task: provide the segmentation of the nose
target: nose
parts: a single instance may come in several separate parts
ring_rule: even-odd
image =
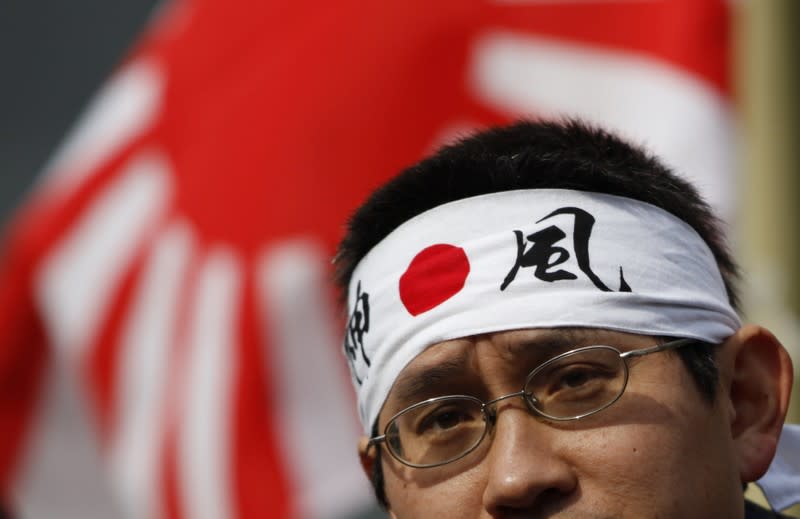
[[[556,445],[557,434],[564,433],[536,419],[523,407],[506,401],[500,403],[496,409],[496,421],[492,433],[491,444],[488,454],[488,479],[483,496],[484,507],[491,517],[514,517],[518,515],[528,516],[536,509],[547,504],[553,504],[568,497],[577,488],[578,480],[572,466]]]

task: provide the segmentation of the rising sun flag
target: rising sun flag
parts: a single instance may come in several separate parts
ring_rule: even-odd
[[[22,517],[99,518],[345,518],[370,505],[370,490],[356,459],[357,419],[342,344],[342,319],[329,283],[329,259],[349,213],[375,185],[434,148],[476,128],[524,117],[582,116],[642,142],[695,182],[725,215],[733,205],[728,63],[730,14],[723,0],[584,1],[496,0],[290,2],[182,0],[164,6],[78,122],[7,229],[0,267],[0,488],[3,503]]]

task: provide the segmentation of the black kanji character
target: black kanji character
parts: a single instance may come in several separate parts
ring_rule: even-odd
[[[514,230],[518,250],[516,260],[500,287],[503,291],[515,278],[520,268],[535,267],[533,275],[542,281],[551,282],[560,280],[577,279],[575,274],[564,269],[550,270],[569,260],[569,251],[555,244],[565,238],[567,234],[555,225],[553,225],[524,237],[531,245],[526,249],[522,231]],[[603,291],[611,291],[591,269],[589,255],[589,241],[595,220],[593,216],[584,210],[574,207],[565,207],[556,210],[536,222],[540,223],[555,216],[565,214],[574,216],[573,239],[573,248],[578,266],[597,288]],[[620,266],[620,292],[630,292],[631,288],[624,279],[622,268]]]
[[[357,285],[356,298],[351,315],[349,317],[347,324],[344,342],[344,349],[349,362],[352,368],[352,372],[357,373],[354,364],[359,353],[367,366],[370,366],[370,360],[367,356],[364,349],[364,335],[369,331],[370,319],[369,294],[361,291],[361,284],[359,280]],[[362,380],[356,374],[355,378],[360,385]]]

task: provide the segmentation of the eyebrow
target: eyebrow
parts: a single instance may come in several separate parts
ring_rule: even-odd
[[[399,379],[392,391],[400,405],[414,403],[435,396],[441,396],[441,388],[446,385],[452,385],[454,381],[464,378],[466,371],[466,360],[463,355],[456,358],[443,360],[431,366],[410,374]],[[549,359],[579,346],[580,340],[573,333],[565,333],[550,337],[508,344],[508,353],[513,357],[522,356],[532,369]]]
[[[434,365],[399,379],[393,391],[398,401],[402,403],[416,402],[426,395],[432,395],[445,384],[451,383],[455,377],[464,377],[466,361],[462,355],[457,358],[443,360]]]
[[[581,347],[582,340],[574,334],[570,333],[539,339],[518,342],[508,345],[508,353],[514,357],[524,357],[529,361],[536,361],[535,366],[531,366],[531,369],[548,360],[560,354],[575,348]]]

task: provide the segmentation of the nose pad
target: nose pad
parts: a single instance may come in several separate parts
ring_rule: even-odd
[[[487,423],[489,429],[491,432],[497,421],[498,413],[497,404],[502,400],[519,396],[525,403],[526,409],[535,416],[541,415],[535,406],[538,401],[532,393],[525,391],[521,392],[507,395],[492,401],[485,406],[484,411],[484,419]]]
[[[531,393],[526,391],[522,396],[528,410],[530,412],[535,415],[539,415],[539,411],[535,407],[538,402],[535,396]]]
[[[484,419],[486,422],[490,432],[491,432],[496,424],[497,420],[497,410],[495,406],[491,406],[486,408],[484,414]]]

